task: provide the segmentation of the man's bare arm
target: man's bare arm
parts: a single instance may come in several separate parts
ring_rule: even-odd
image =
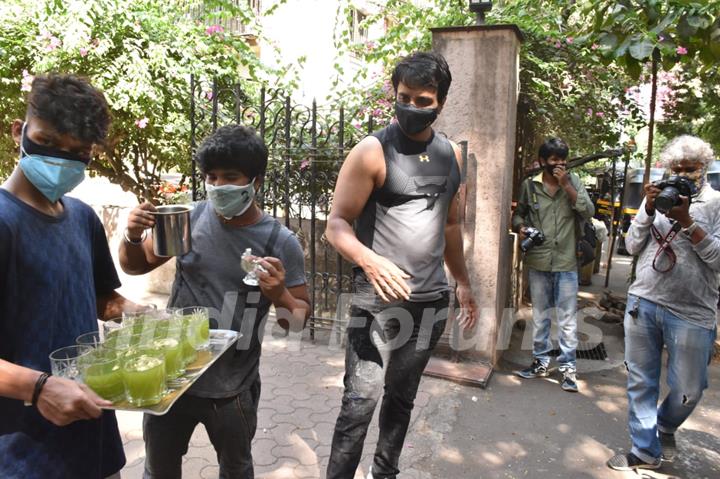
[[[333,202],[327,225],[326,236],[331,245],[345,258],[361,267],[381,298],[386,301],[391,299],[409,298],[410,290],[405,280],[410,277],[391,261],[375,253],[360,242],[352,228],[352,224],[360,215],[374,189],[381,186],[384,181],[385,169],[382,147],[375,137],[367,137],[351,150],[341,168],[336,184]]]

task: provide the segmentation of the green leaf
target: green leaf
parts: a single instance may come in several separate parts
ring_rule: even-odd
[[[629,36],[623,40],[623,41],[620,45],[620,46],[616,48],[614,52],[614,56],[617,58],[624,56],[626,54],[629,47],[633,41],[633,37]]]
[[[646,38],[640,42],[632,44],[629,48],[629,52],[632,57],[638,60],[644,60],[650,57],[655,46],[651,40]]]
[[[633,58],[629,56],[625,56],[626,70],[628,74],[632,79],[637,80],[639,79],[642,72],[642,65],[638,61]]]

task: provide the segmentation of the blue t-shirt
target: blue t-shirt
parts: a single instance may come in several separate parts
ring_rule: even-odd
[[[48,216],[31,207],[5,190],[0,189],[0,359],[37,370],[50,372],[49,354],[55,349],[74,344],[77,335],[97,330],[96,296],[109,293],[120,286],[102,224],[93,210],[81,201],[63,196],[64,212],[58,217]],[[98,420],[81,420],[64,427],[57,427],[42,417],[36,408],[24,406],[21,401],[0,397],[0,479],[49,479],[104,478],[120,470],[126,462],[114,412],[106,411]]]

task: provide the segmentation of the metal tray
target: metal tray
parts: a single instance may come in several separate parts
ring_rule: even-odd
[[[186,366],[186,373],[179,378],[168,383],[168,391],[159,403],[151,406],[143,407],[135,407],[125,401],[121,401],[103,409],[141,412],[153,415],[164,415],[181,395],[190,388],[195,381],[226,351],[236,342],[241,335],[237,331],[218,329],[211,329],[208,350],[198,351],[197,359],[192,363]]]

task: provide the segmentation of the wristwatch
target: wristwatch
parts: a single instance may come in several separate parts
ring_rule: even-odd
[[[145,239],[147,235],[147,230],[143,231],[139,240],[134,240],[129,238],[128,233],[128,229],[126,228],[123,233],[124,240],[128,243],[134,245],[138,245],[142,244]]]
[[[681,231],[685,236],[689,238],[693,235],[694,231],[698,228],[698,223],[694,222],[686,228],[682,228]]]

